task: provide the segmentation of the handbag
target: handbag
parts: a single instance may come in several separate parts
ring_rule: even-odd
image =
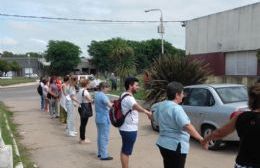
[[[93,116],[92,104],[90,103],[83,103],[84,93],[85,90],[83,90],[82,95],[82,103],[81,103],[79,108],[78,106],[78,111],[81,117],[83,118],[87,118]]]

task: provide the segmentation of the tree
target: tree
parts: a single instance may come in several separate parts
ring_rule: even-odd
[[[10,69],[15,72],[18,72],[21,68],[19,64],[15,61],[13,61],[13,62],[8,65],[10,65]]]
[[[11,70],[10,64],[6,61],[4,60],[0,60],[0,71],[5,73],[5,74],[9,71]]]
[[[88,52],[90,56],[91,54],[93,63],[99,71],[103,73],[106,71],[113,71],[110,69],[114,67],[113,62],[114,61],[110,59],[109,54],[110,52],[111,54],[111,40],[106,40],[108,41],[102,41],[96,42],[98,41],[92,41],[90,45],[89,44],[88,49],[89,47]]]
[[[110,54],[110,58],[115,61],[114,62],[115,66],[114,70],[116,73],[120,78],[121,84],[121,88],[123,84],[122,83],[126,77],[133,75],[136,73],[136,68],[135,63],[134,50],[130,47],[129,46],[126,41],[123,40],[119,38],[117,39],[113,39],[112,44],[111,44],[113,49],[112,50]]]
[[[52,41],[49,41],[46,52],[46,60],[51,62],[50,68],[49,70],[51,75],[65,75],[73,71],[77,66],[80,62],[80,58],[79,56],[81,52],[80,48],[74,44],[70,42],[64,41],[56,41],[50,40]]]
[[[150,65],[146,72],[148,73],[148,80],[146,84],[146,101],[153,103],[161,101],[166,98],[166,88],[168,84],[173,81],[181,82],[184,85],[200,84],[206,81],[207,77],[211,74],[208,68],[208,64],[205,63],[198,60],[192,59],[188,56],[184,56],[163,55],[156,59],[155,59],[154,63]]]
[[[2,55],[2,57],[13,57],[14,55],[12,52],[4,51]]]

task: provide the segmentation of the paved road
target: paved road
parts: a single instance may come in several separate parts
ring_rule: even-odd
[[[119,152],[120,150],[121,140],[117,129],[111,127],[111,132],[109,149],[110,153],[115,159],[112,161],[101,161],[96,158],[96,129],[93,117],[87,125],[87,137],[91,138],[92,144],[82,145],[78,144],[78,137],[66,137],[64,132],[65,128],[64,124],[59,123],[57,119],[50,119],[48,114],[39,111],[39,98],[36,92],[36,85],[32,86],[14,88],[0,89],[0,101],[2,101],[14,111],[14,120],[19,126],[19,131],[23,138],[21,142],[31,150],[32,158],[40,168],[120,168]],[[140,130],[138,134],[138,138],[133,155],[130,160],[130,167],[135,168],[158,168],[162,167],[162,159],[156,146],[154,145],[158,134],[150,129],[150,124],[145,115],[140,115]],[[233,167],[234,160],[237,150],[237,146],[229,146],[226,150],[215,152],[203,150],[198,143],[192,140],[191,143],[191,149],[187,159],[186,168],[226,168]],[[77,125],[79,124],[77,115]]]

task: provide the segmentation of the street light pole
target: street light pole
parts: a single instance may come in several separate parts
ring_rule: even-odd
[[[160,9],[148,9],[150,10],[145,10],[146,14],[147,12],[156,11],[160,11],[161,14],[160,19],[160,25],[158,27],[158,32],[161,36],[161,52],[163,56],[164,52],[164,40],[163,39],[164,33],[163,18],[162,10]]]

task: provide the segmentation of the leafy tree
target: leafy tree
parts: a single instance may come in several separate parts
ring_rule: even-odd
[[[146,84],[146,101],[153,103],[166,99],[166,88],[168,84],[173,81],[181,82],[184,85],[200,84],[205,82],[210,73],[208,69],[208,64],[205,63],[198,60],[191,59],[189,56],[184,56],[186,57],[181,56],[163,55],[156,59],[152,65],[145,71],[148,73],[148,80]]]
[[[26,56],[30,55],[30,57],[35,58],[41,58],[44,56],[42,54],[34,52],[28,52],[24,55]]]
[[[14,55],[12,52],[4,51],[2,55],[2,57],[13,57]]]
[[[6,61],[4,60],[0,60],[0,71],[6,73],[11,70],[10,64]]]
[[[8,65],[10,65],[10,69],[15,72],[18,72],[21,68],[19,64],[15,61],[13,61],[13,62]]]
[[[80,58],[79,56],[81,52],[80,48],[74,44],[70,42],[64,41],[55,41],[51,40],[48,44],[46,54],[46,60],[51,62],[50,68],[49,70],[51,75],[65,75],[71,72],[80,62]]]
[[[111,48],[112,48],[110,44],[111,40],[106,40],[108,41],[102,41],[96,42],[98,41],[92,41],[90,45],[88,46],[89,50],[88,48],[89,55],[90,55],[93,57],[92,60],[96,67],[100,72],[111,71],[111,68],[113,68],[113,60],[110,59],[109,53],[111,53]]]

